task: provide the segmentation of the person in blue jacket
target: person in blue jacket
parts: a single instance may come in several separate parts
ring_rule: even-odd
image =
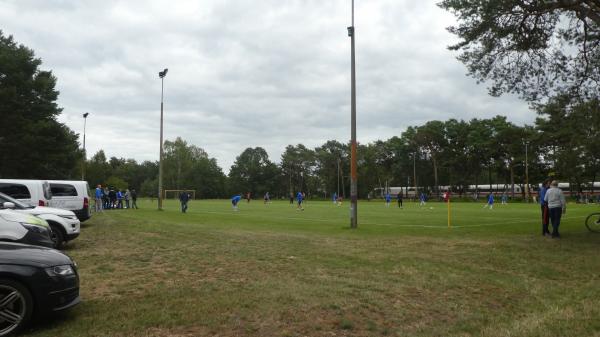
[[[385,198],[386,203],[386,207],[389,207],[391,202],[391,197],[390,193],[386,193]]]
[[[539,192],[539,201],[541,209],[542,219],[542,235],[547,236],[551,235],[549,228],[549,213],[548,204],[545,200],[545,195],[549,187],[550,181],[551,180],[547,179],[542,182]]]
[[[335,191],[333,194],[332,201],[333,199],[333,204],[336,205],[337,203],[337,194]]]
[[[238,211],[238,206],[237,206],[242,197],[241,196],[239,193],[238,195],[236,195],[231,198],[232,206],[234,211]]]
[[[298,192],[296,196],[297,202],[297,210],[301,210],[303,211],[304,209],[302,205],[303,201],[303,196],[302,192]]]
[[[488,197],[487,202],[484,206],[483,208],[489,207],[490,211],[493,207],[494,201],[494,197],[493,193],[490,193]]]

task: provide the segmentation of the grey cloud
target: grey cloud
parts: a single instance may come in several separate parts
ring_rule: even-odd
[[[86,141],[89,155],[102,148],[109,156],[132,157],[141,160],[157,160],[161,84],[156,73],[167,66],[170,70],[165,80],[165,138],[172,139],[178,136],[206,150],[226,171],[245,147],[265,146],[273,160],[278,161],[286,145],[302,143],[313,148],[332,138],[345,143],[349,138],[350,62],[350,41],[345,30],[350,23],[349,1],[285,0],[246,1],[242,0],[182,1],[108,1],[11,0],[0,3],[0,29],[33,49],[44,60],[43,68],[52,69],[58,78],[59,104],[65,108],[59,119],[81,134],[83,126],[81,113],[90,111]],[[453,23],[452,16],[436,7],[434,2],[399,0],[356,1],[358,114],[360,143],[397,136],[408,126],[421,124],[432,119],[488,117],[503,113],[518,124],[531,123],[535,117],[526,104],[511,96],[496,98],[489,97],[484,86],[465,76],[466,70],[446,48],[454,39],[444,29]]]

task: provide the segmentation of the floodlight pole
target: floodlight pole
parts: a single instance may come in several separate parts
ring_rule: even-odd
[[[527,141],[525,141],[525,193],[527,202],[529,202],[530,198],[529,184],[528,173],[528,148],[529,142]]]
[[[83,155],[82,172],[82,176],[81,181],[85,180],[86,158],[87,160],[86,149],[86,126],[87,116],[90,114],[87,112],[83,114],[84,121],[83,140]]]
[[[161,103],[160,126],[160,143],[159,166],[158,189],[158,210],[162,210],[163,202],[163,192],[162,194],[163,188],[162,180],[163,174],[163,107],[164,79],[169,69],[165,69],[161,72],[159,72],[159,77],[161,80]]]
[[[356,125],[356,89],[355,66],[355,38],[354,15],[354,0],[352,0],[352,25],[348,29],[348,34],[351,38],[351,197],[351,228],[356,230],[358,221],[357,220],[357,157]]]

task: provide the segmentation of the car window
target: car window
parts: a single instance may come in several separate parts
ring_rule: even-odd
[[[30,199],[31,195],[28,189],[25,185],[12,183],[0,183],[0,192],[1,192],[10,196],[16,199]]]
[[[55,184],[53,182],[50,186],[51,192],[53,197],[68,196],[77,196],[77,192],[76,188],[72,185],[68,184]]]
[[[10,202],[14,204],[17,209],[20,209],[33,208],[33,207],[26,204],[7,195],[6,194],[0,193],[0,208],[3,208],[3,204],[6,202]]]
[[[43,191],[45,199],[49,200],[52,199],[52,192],[50,186],[50,185],[48,182],[44,181],[43,184]]]

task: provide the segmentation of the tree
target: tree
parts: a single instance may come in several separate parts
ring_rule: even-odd
[[[495,95],[505,93],[517,93],[527,100],[535,101],[565,93],[568,97],[588,99],[598,97],[600,78],[600,0],[550,0],[546,1],[528,0],[443,0],[437,5],[452,12],[458,17],[459,24],[447,29],[459,38],[459,42],[448,48],[462,51],[458,58],[468,67],[468,73],[480,82],[491,80],[490,94]]]
[[[250,192],[256,195],[271,191],[275,188],[274,183],[278,180],[279,172],[277,166],[270,161],[267,152],[262,147],[247,148],[237,157],[229,172],[230,193]]]
[[[438,159],[442,151],[446,148],[447,140],[446,142],[444,123],[440,121],[429,121],[424,125],[417,128],[415,139],[416,143],[421,149],[421,151],[427,153],[431,159],[434,173],[434,185],[435,191],[439,197],[438,170]]]
[[[0,176],[7,178],[32,178],[43,179],[54,178],[59,179],[74,178],[77,174],[77,165],[82,159],[82,153],[78,148],[78,136],[67,127],[55,119],[61,111],[56,102],[59,93],[55,89],[56,79],[50,71],[40,70],[41,60],[35,57],[32,50],[16,43],[11,36],[5,37],[0,30],[0,115],[2,119],[0,126]]]

